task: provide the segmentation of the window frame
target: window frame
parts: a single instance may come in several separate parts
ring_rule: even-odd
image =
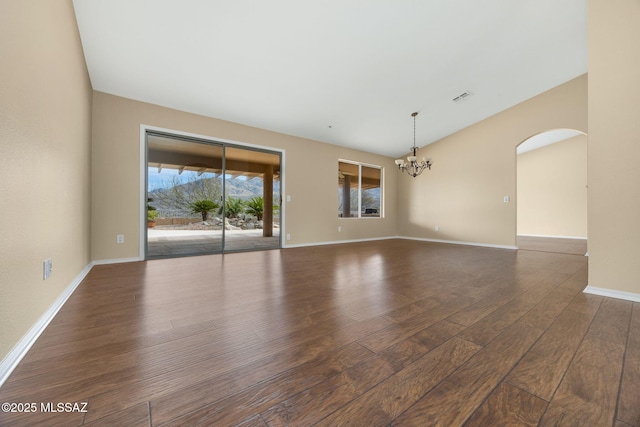
[[[383,219],[385,210],[384,205],[384,167],[379,165],[340,158],[338,160],[338,172],[340,172],[340,163],[345,163],[357,166],[358,168],[358,185],[357,189],[358,199],[357,216],[351,216],[345,217],[340,215],[338,211],[338,219],[362,219],[366,220],[373,219]],[[375,216],[363,216],[362,209],[362,168],[364,167],[374,169],[378,169],[380,172],[380,200],[379,215]],[[340,200],[338,200],[338,207],[340,204]],[[339,184],[337,188],[340,188]]]

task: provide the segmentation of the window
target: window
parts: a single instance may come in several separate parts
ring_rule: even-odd
[[[338,164],[338,217],[345,218],[380,218],[382,213],[382,168],[379,166],[362,164],[355,162],[340,160]]]

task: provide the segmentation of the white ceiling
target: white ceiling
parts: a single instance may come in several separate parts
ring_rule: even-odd
[[[419,111],[416,122],[417,146],[423,146],[587,72],[586,0],[328,0],[320,1],[286,0],[73,0],[90,77],[95,90],[248,125],[394,157],[406,154],[413,143],[413,111]],[[467,90],[473,95],[458,104],[451,100]]]

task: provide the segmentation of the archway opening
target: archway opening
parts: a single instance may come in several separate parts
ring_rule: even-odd
[[[587,251],[587,136],[582,132],[570,129],[554,129],[530,137],[517,146],[517,183],[516,187],[517,197],[516,215],[517,233],[517,245],[519,249],[524,249],[585,255]]]

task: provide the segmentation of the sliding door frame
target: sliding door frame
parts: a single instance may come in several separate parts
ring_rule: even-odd
[[[140,126],[140,158],[139,215],[139,260],[146,260],[147,231],[146,233],[147,223],[147,167],[148,163],[147,154],[147,133],[157,133],[175,137],[189,139],[211,144],[222,145],[223,149],[227,146],[259,151],[276,153],[280,155],[280,194],[279,209],[280,221],[279,248],[283,248],[284,239],[286,227],[286,216],[284,203],[282,202],[285,192],[285,150],[280,148],[271,147],[248,143],[240,141],[231,140],[205,135],[186,132],[142,124]],[[226,197],[224,193],[224,183],[223,186],[223,196]],[[223,244],[222,253],[225,253]]]

